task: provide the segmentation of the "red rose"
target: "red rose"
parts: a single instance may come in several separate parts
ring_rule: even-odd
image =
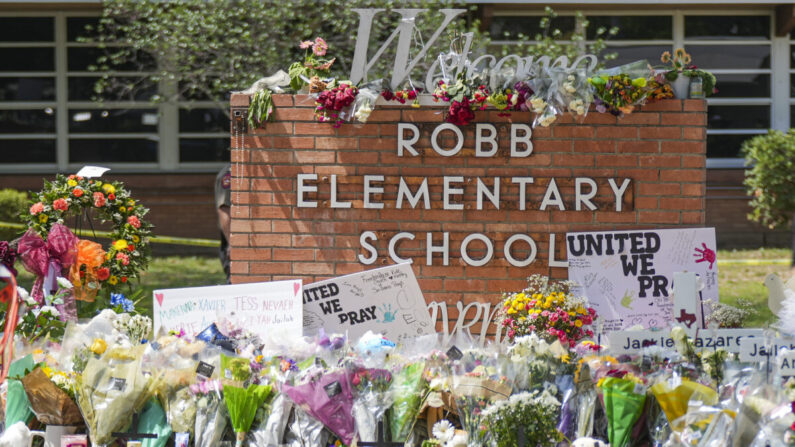
[[[122,283],[126,283],[128,279],[127,277],[123,276],[122,278],[121,276],[121,281]]]
[[[117,198],[116,197],[114,193],[110,193],[111,194],[108,194],[107,198],[109,199],[107,200],[113,201]]]
[[[129,244],[128,246],[128,250],[131,252],[135,250],[135,246],[133,244]]]
[[[109,268],[105,267],[103,267],[98,269],[96,273],[97,277],[98,280],[103,281],[108,279],[110,275],[110,273]]]
[[[410,90],[407,95],[408,97],[408,99],[413,100],[417,97],[417,94],[415,90]]]
[[[106,199],[103,193],[101,192],[95,192],[93,195],[94,202],[94,206],[97,207],[101,207],[105,205],[106,203]]]
[[[84,193],[84,191],[83,190],[79,188],[75,188],[72,192],[73,195],[78,198],[82,196]]]
[[[131,225],[133,227],[137,229],[139,229],[141,225],[140,221],[137,216],[129,216],[127,220],[127,223]]]
[[[57,210],[66,211],[68,210],[69,206],[68,202],[63,198],[58,198],[60,199],[56,199],[53,203],[53,209]]]

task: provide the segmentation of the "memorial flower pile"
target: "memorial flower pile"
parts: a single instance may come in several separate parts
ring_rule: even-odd
[[[349,118],[351,114],[347,109],[351,108],[359,92],[357,88],[348,83],[342,83],[337,86],[320,93],[316,101],[317,105],[315,113],[317,120],[321,122],[328,121],[334,121],[334,127],[339,127],[344,119]]]
[[[190,439],[202,447],[228,442],[235,445],[349,445],[376,437],[379,420],[386,426],[387,442],[429,446],[472,447],[529,445],[555,447],[560,441],[589,445],[600,442],[627,447],[631,439],[682,447],[700,438],[717,445],[730,439],[743,439],[743,445],[793,439],[793,407],[795,381],[783,383],[781,361],[767,374],[747,369],[726,351],[697,347],[681,327],[670,331],[676,350],[663,346],[651,346],[628,353],[584,338],[575,345],[535,332],[483,345],[463,337],[424,336],[397,344],[371,332],[357,340],[326,334],[267,343],[227,323],[214,324],[194,336],[183,332],[151,336],[148,318],[105,310],[88,322],[71,325],[60,343],[39,339],[28,349],[46,363],[36,370],[32,365],[20,377],[32,396],[29,402],[19,394],[7,393],[8,406],[16,415],[29,405],[40,422],[57,424],[71,414],[85,424],[93,445],[111,444],[139,413],[144,421],[160,413],[157,424],[137,426],[160,434],[173,431],[179,439]],[[566,301],[565,284],[535,276],[525,293],[550,299],[549,307]],[[518,293],[511,300],[512,316],[525,311]],[[48,388],[46,396],[33,390]],[[447,408],[441,414],[428,408]]]
[[[594,87],[596,110],[601,113],[608,112],[614,115],[619,116],[631,113],[637,105],[641,104],[651,92],[647,87],[648,83],[647,77],[637,77],[633,78],[629,75],[625,74],[620,74],[616,75],[605,75],[595,76],[589,79],[590,84]]]

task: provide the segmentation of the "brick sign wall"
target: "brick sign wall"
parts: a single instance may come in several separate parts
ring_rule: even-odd
[[[565,258],[566,231],[701,226],[705,220],[705,102],[700,100],[668,100],[651,104],[623,118],[592,112],[582,121],[565,115],[549,128],[536,127],[528,139],[530,116],[523,112],[501,117],[496,111],[478,112],[473,124],[459,129],[444,125],[444,107],[378,106],[365,125],[345,123],[338,128],[314,121],[312,99],[306,96],[275,95],[275,121],[258,130],[232,126],[232,278],[235,283],[296,278],[309,282],[410,259],[428,302],[447,303],[448,318],[454,321],[469,302],[496,302],[501,292],[521,290],[528,275],[538,273],[564,278],[567,269],[554,266]],[[232,96],[233,114],[245,114],[248,96]]]

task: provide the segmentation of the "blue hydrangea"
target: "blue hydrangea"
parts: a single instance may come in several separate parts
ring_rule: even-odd
[[[124,312],[130,312],[134,311],[134,304],[131,300],[127,299],[125,295],[120,293],[111,293],[111,306],[116,307],[120,306]]]

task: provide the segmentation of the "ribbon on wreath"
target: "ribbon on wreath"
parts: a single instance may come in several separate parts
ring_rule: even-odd
[[[99,281],[97,277],[97,269],[99,269],[105,260],[105,252],[100,244],[89,240],[78,240],[76,259],[70,270],[69,278],[74,286],[73,292],[75,299],[89,302],[93,302],[99,290]],[[85,269],[81,278],[81,269],[84,264]]]
[[[58,289],[57,278],[62,275],[62,271],[72,265],[75,261],[78,238],[65,226],[61,224],[54,224],[50,231],[46,241],[34,231],[29,229],[19,240],[17,250],[24,267],[31,273],[37,276],[32,288],[30,295],[40,304],[44,302],[44,297],[51,294]],[[73,296],[64,297],[64,304],[55,307],[62,313],[62,320],[76,319],[76,307]]]
[[[7,304],[7,313],[5,317],[5,324],[2,337],[0,341],[0,369],[0,384],[3,383],[8,375],[9,369],[13,359],[14,337],[18,321],[19,299],[15,273],[2,264],[0,266],[0,301]]]

